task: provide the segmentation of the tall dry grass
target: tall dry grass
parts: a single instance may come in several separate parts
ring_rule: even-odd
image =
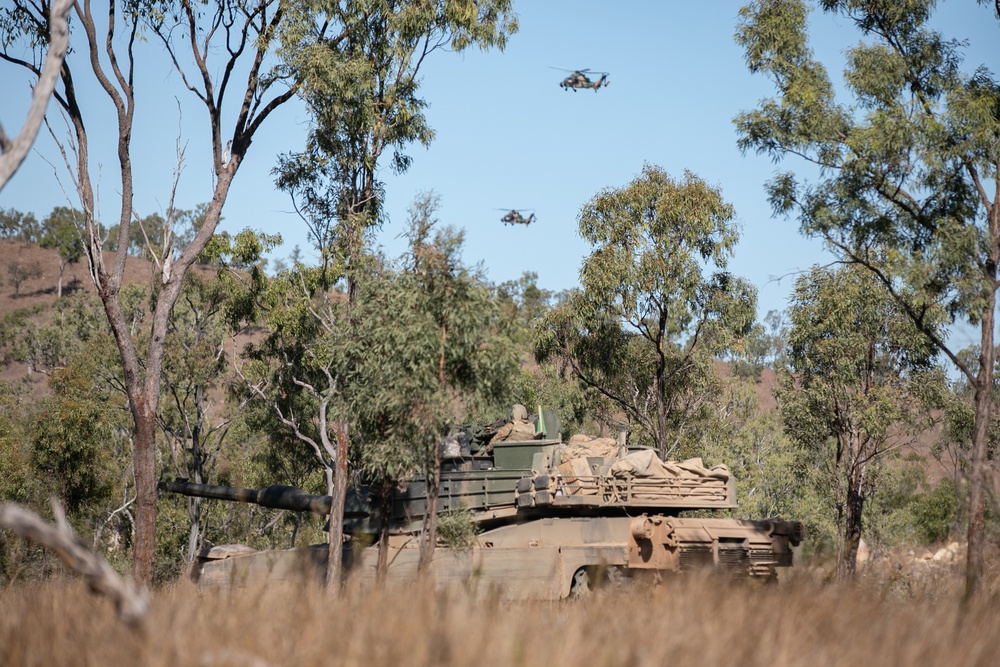
[[[904,594],[885,585],[833,586],[798,576],[777,586],[728,585],[716,578],[673,579],[654,587],[634,584],[622,590],[596,594],[584,600],[543,603],[508,603],[488,594],[436,593],[416,585],[382,593],[351,591],[333,601],[314,587],[283,586],[225,593],[198,590],[182,584],[156,592],[150,617],[139,630],[131,630],[117,619],[109,602],[89,594],[82,584],[70,582],[12,586],[0,592],[0,664],[7,666],[94,665],[192,666],[345,665],[362,667],[445,666],[673,666],[688,665],[849,666],[1000,665],[1000,614],[997,599],[984,600],[962,610],[951,585],[931,595]]]

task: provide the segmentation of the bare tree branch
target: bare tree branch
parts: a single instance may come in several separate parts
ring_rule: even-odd
[[[45,116],[48,102],[54,90],[68,48],[69,36],[67,16],[73,5],[73,0],[58,0],[50,9],[49,19],[50,29],[50,42],[44,65],[33,91],[33,98],[25,123],[20,132],[15,138],[9,139],[0,124],[0,191],[4,187],[22,163],[35,139]]]

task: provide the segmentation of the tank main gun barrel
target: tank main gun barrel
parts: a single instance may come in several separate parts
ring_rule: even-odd
[[[217,485],[193,483],[184,478],[179,478],[165,486],[168,491],[188,496],[217,499],[255,504],[270,508],[303,512],[312,512],[318,515],[329,515],[332,503],[332,497],[307,494],[297,487],[284,485],[273,485],[259,490]]]

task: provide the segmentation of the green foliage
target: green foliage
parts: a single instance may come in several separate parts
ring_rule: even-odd
[[[440,542],[447,547],[460,550],[471,550],[475,544],[478,530],[471,511],[464,509],[447,511],[439,515],[437,530]]]
[[[957,484],[956,493],[960,495],[967,492],[972,456],[972,447],[976,418],[976,412],[974,403],[975,389],[963,376],[951,383],[943,398],[944,427],[931,453],[948,471]],[[996,409],[1000,396],[1000,387],[994,386],[991,396],[992,408],[987,426],[986,441],[987,458],[995,461],[1000,451],[1000,415]],[[980,350],[978,346],[971,346],[957,353],[963,362],[978,373]],[[967,509],[964,502],[959,512],[961,522]]]
[[[192,209],[167,208],[165,215],[153,213],[144,217],[134,219],[129,226],[129,235],[127,251],[129,255],[155,261],[164,257],[165,250],[183,249],[189,245],[198,231],[203,225],[208,207],[208,203],[200,203]],[[119,241],[119,225],[114,225],[107,229],[105,247],[108,251],[117,249]]]
[[[958,500],[955,486],[952,480],[944,477],[930,493],[919,495],[911,501],[911,510],[918,537],[925,544],[929,545],[945,541],[952,533],[956,526]]]
[[[838,269],[816,268],[797,279],[789,314],[788,372],[783,377],[777,396],[787,432],[800,445],[803,457],[816,467],[818,490],[826,499],[842,545],[841,575],[852,574],[856,548],[862,534],[863,516],[874,498],[885,492],[878,487],[888,477],[883,463],[902,442],[930,426],[929,407],[938,402],[943,380],[933,364],[933,351],[927,338],[915,327],[875,276],[860,267],[849,265]]]
[[[13,361],[20,361],[18,350],[20,346],[22,331],[32,320],[35,315],[47,308],[41,304],[36,304],[29,308],[18,308],[5,315],[0,321],[0,349],[3,353],[0,360],[6,363]]]
[[[815,440],[817,435],[842,438],[852,427],[881,443],[901,420],[919,418],[918,400],[937,400],[933,391],[940,383],[932,383],[934,352],[929,342],[901,311],[878,280],[862,268],[850,266],[838,269],[815,268],[797,280],[790,312],[791,328],[789,332],[788,361],[797,383],[785,386],[781,394],[787,405],[786,424],[800,440]]]
[[[269,293],[267,276],[264,270],[267,261],[263,255],[281,243],[281,236],[267,234],[247,228],[232,236],[227,233],[216,234],[210,239],[200,257],[201,263],[215,265],[223,269],[216,277],[222,284],[222,289],[228,292],[225,307],[226,318],[232,331],[240,329],[244,323],[256,324],[261,314],[261,304],[257,301]]]
[[[36,260],[28,261],[15,260],[8,264],[8,277],[12,286],[14,287],[14,297],[20,296],[20,289],[27,281],[40,278],[42,277],[43,273],[40,263]]]
[[[31,469],[31,450],[26,444],[26,421],[22,417],[30,407],[31,397],[25,392],[25,387],[3,382],[0,386],[0,501],[23,501],[29,498],[37,498],[37,480]]]
[[[921,399],[921,389],[931,390],[925,374],[933,370],[934,351],[930,343],[899,308],[877,278],[860,267],[850,266],[837,269],[815,268],[797,280],[789,314],[791,322],[788,347],[789,365],[800,382],[795,393],[799,397],[815,389],[817,400],[829,404],[833,398],[841,410],[849,410],[859,420],[859,426],[872,437],[882,439],[904,415],[907,399]],[[837,434],[843,432],[846,418],[817,407],[813,412],[825,420],[825,427],[810,424],[813,433]],[[797,398],[786,392],[786,398]]]
[[[873,551],[882,551],[908,544],[912,545],[920,542],[918,535],[920,528],[914,512],[914,504],[926,482],[924,470],[927,461],[914,451],[905,455],[897,450],[883,456],[879,463],[871,469],[873,493],[868,497],[865,512],[864,530],[866,542]]]
[[[508,403],[529,406],[540,406],[558,413],[564,434],[595,432],[599,427],[594,422],[594,406],[601,404],[601,396],[596,392],[585,388],[561,370],[558,364],[548,361],[535,364],[532,359],[537,333],[544,326],[545,318],[554,307],[555,301],[561,297],[537,286],[537,273],[525,272],[519,279],[505,282],[496,287],[496,295],[505,329],[521,360],[521,371],[512,381]],[[495,413],[474,415],[477,422],[486,423],[494,421],[499,416]]]
[[[16,240],[26,244],[38,244],[41,237],[41,227],[32,212],[23,213],[14,209],[0,209],[0,239]]]
[[[49,381],[54,394],[39,402],[31,430],[32,442],[32,467],[48,479],[52,491],[70,513],[76,513],[110,499],[113,486],[113,462],[105,443],[112,438],[114,426],[119,422],[116,407],[94,394],[90,379],[72,370],[54,372]]]
[[[364,453],[367,468],[395,477],[416,470],[425,470],[435,456],[440,439],[450,426],[466,422],[468,412],[498,411],[509,402],[509,380],[515,375],[516,358],[508,337],[502,334],[505,323],[495,299],[482,277],[461,264],[462,235],[451,229],[434,230],[436,199],[424,196],[411,209],[410,250],[397,269],[390,267],[365,281],[351,315],[359,342],[355,344],[350,412],[357,417],[363,433],[369,434]]]
[[[176,581],[181,574],[185,562],[187,542],[187,535],[190,525],[190,519],[184,502],[177,502],[172,499],[160,498],[157,504],[157,514],[156,553],[154,575],[154,582],[161,585]]]
[[[92,342],[68,359],[67,367],[49,373],[49,393],[38,397],[37,388],[4,386],[0,395],[0,500],[19,502],[44,516],[50,516],[49,498],[56,497],[64,506],[70,520],[88,543],[94,543],[115,565],[127,565],[127,553],[132,527],[126,513],[117,511],[129,496],[131,475],[128,439],[122,438],[128,418],[121,395],[104,383],[99,367],[98,355],[91,355]],[[0,578],[19,577],[31,579],[49,574],[57,561],[14,537],[0,536]]]
[[[32,462],[31,431],[35,402],[30,382],[16,383],[0,382],[0,502],[17,502],[45,516],[50,515],[48,495],[55,481],[39,473]],[[44,549],[6,530],[0,532],[0,582],[7,583],[17,580],[39,580],[51,574],[54,560]]]
[[[535,355],[539,361],[559,361],[577,380],[604,398],[603,417],[609,418],[611,412],[623,413],[632,430],[634,443],[655,445],[662,457],[699,440],[690,430],[709,411],[719,389],[712,367],[713,358],[740,344],[753,327],[756,294],[752,286],[724,270],[738,237],[732,222],[735,213],[719,192],[688,172],[682,180],[673,180],[661,168],[647,164],[640,175],[624,188],[604,190],[585,205],[580,213],[580,233],[594,247],[581,268],[582,290],[572,293],[548,316],[539,332]]]
[[[251,405],[247,420],[271,434],[270,440],[280,451],[291,442],[298,441],[308,456],[268,455],[269,467],[282,470],[296,478],[306,477],[319,466],[331,466],[330,454],[322,449],[327,419],[325,412],[331,400],[339,400],[341,389],[342,350],[337,344],[345,334],[342,325],[342,304],[335,294],[328,295],[315,290],[317,272],[300,266],[300,271],[290,272],[260,283],[260,292],[249,291],[239,304],[254,316],[258,314],[267,334],[263,339],[245,346],[240,370],[241,382],[237,389],[241,395],[253,397],[258,403]]]
[[[747,336],[741,348],[737,350],[732,359],[732,373],[737,376],[759,380],[764,369],[775,370],[783,364],[787,337],[787,325],[781,312],[772,310],[768,312],[761,324],[757,324]]]
[[[30,309],[19,309],[5,316],[0,323],[0,351],[3,359],[25,364],[31,372],[47,372],[67,365],[69,361],[83,346],[97,337],[108,334],[108,328],[95,295],[79,290],[50,305],[38,303]]]
[[[496,287],[496,296],[501,306],[504,319],[509,323],[512,340],[521,347],[528,347],[532,343],[534,329],[541,324],[545,314],[552,306],[553,292],[537,287],[538,274],[527,270],[518,280],[505,281]]]
[[[804,0],[757,0],[743,7],[736,40],[744,48],[749,69],[771,78],[777,95],[735,118],[741,150],[754,150],[778,161],[790,156],[809,162],[810,179],[785,171],[768,183],[769,198],[776,213],[797,216],[803,233],[821,238],[843,260],[864,265],[878,278],[920,331],[949,358],[971,384],[976,405],[971,452],[968,595],[976,594],[982,585],[984,485],[992,402],[998,279],[996,249],[1000,243],[1000,169],[1000,85],[987,67],[966,68],[962,61],[966,44],[933,30],[930,18],[938,3],[931,0],[858,2],[854,0],[823,0],[821,8],[854,26],[862,38],[847,48],[843,83],[846,101],[840,101],[825,68],[815,60],[808,44],[808,10]],[[957,352],[950,340],[939,331],[943,312],[949,323],[962,319],[980,328],[981,373]]]
[[[737,481],[737,498],[740,506],[739,515],[744,518],[765,517],[791,517],[801,520],[816,513],[807,508],[810,496],[805,474],[806,463],[798,455],[798,449],[781,428],[780,415],[775,411],[765,411],[761,409],[754,382],[734,377],[726,384],[717,417],[703,431],[699,452],[708,465],[726,464]]]
[[[483,49],[502,46],[518,26],[509,0],[477,0],[459,3],[452,0],[395,3],[380,0],[368,4],[333,6],[319,2],[295,3],[281,32],[281,54],[300,86],[315,123],[305,151],[283,155],[275,171],[278,186],[291,194],[309,230],[310,240],[321,253],[321,276],[345,266],[354,272],[372,230],[383,223],[384,186],[378,176],[380,159],[386,148],[393,151],[391,170],[402,174],[412,161],[403,151],[415,141],[427,147],[434,136],[424,114],[426,103],[419,95],[419,71],[429,53],[449,46],[457,52],[473,44]],[[316,26],[324,23],[332,28],[317,38]]]
[[[81,257],[84,249],[82,240],[83,214],[76,210],[64,207],[55,207],[42,223],[42,234],[39,245],[44,248],[56,249],[62,263],[76,263]]]
[[[170,330],[172,336],[165,349],[164,374],[164,383],[169,385],[169,394],[175,399],[165,409],[177,408],[199,388],[209,390],[225,368],[224,344],[228,333],[222,316],[229,293],[224,283],[211,278],[206,279],[194,274],[185,276],[185,284],[178,302],[171,315]]]

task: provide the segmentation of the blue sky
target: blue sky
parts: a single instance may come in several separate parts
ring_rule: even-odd
[[[795,272],[830,259],[818,242],[800,237],[794,220],[772,219],[762,186],[777,169],[766,157],[739,154],[732,118],[773,92],[765,78],[748,74],[734,36],[740,2],[603,2],[515,0],[521,28],[503,52],[434,53],[423,70],[422,92],[429,105],[426,116],[438,135],[429,148],[411,146],[412,168],[400,177],[385,171],[389,222],[378,237],[391,255],[401,253],[408,207],[418,193],[431,189],[441,196],[440,222],[466,230],[465,261],[482,264],[492,282],[516,279],[526,271],[536,271],[540,287],[556,291],[577,286],[580,264],[589,249],[576,232],[580,207],[603,188],[624,186],[650,161],[678,177],[687,169],[719,188],[736,209],[742,235],[729,269],[753,282],[759,290],[759,314],[785,308]],[[166,208],[179,124],[188,142],[178,204],[188,208],[211,197],[211,176],[203,110],[195,106],[155,44],[147,44],[140,54],[151,58],[139,76],[136,144],[137,207],[143,215]],[[226,204],[222,228],[232,232],[248,227],[282,235],[285,243],[274,256],[287,255],[296,244],[307,250],[305,225],[292,213],[289,198],[275,189],[270,171],[278,154],[301,149],[309,120],[303,108],[295,103],[271,118],[249,151]],[[42,218],[53,206],[65,205],[68,182],[54,141],[42,135],[26,163],[0,195],[0,206],[35,212]],[[989,8],[970,0],[952,0],[942,3],[934,22],[948,36],[969,40],[967,66],[985,65],[1000,73],[999,24]],[[113,110],[97,90],[85,90],[96,161],[102,164],[101,205],[106,220],[114,221],[115,174]],[[843,51],[859,39],[845,20],[817,15],[812,44],[833,75],[839,77]],[[13,67],[0,65],[0,119],[9,133],[20,123],[30,95],[24,78]],[[566,73],[551,68],[609,71],[611,85],[598,91],[567,92],[557,85]],[[498,208],[534,208],[538,221],[528,227],[502,225]]]

